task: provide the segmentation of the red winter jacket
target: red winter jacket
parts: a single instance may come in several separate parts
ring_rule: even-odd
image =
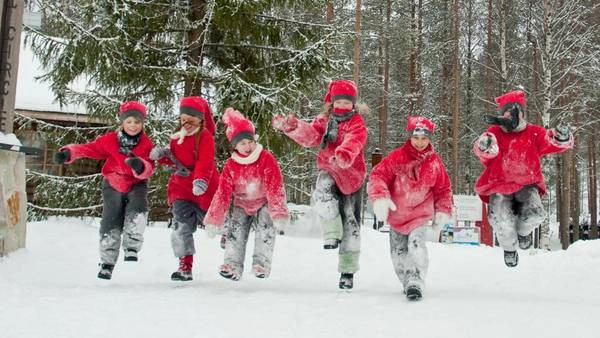
[[[212,224],[220,226],[224,223],[225,216],[229,208],[232,195],[234,205],[243,209],[247,215],[254,215],[263,205],[267,205],[272,220],[288,220],[289,216],[286,203],[286,195],[282,177],[278,163],[272,153],[257,145],[260,152],[255,160],[250,157],[243,158],[239,155],[234,155],[225,162],[219,182],[219,186],[204,221],[205,224]]]
[[[114,131],[97,137],[94,141],[86,144],[70,144],[60,148],[60,151],[67,149],[70,151],[70,160],[64,163],[69,164],[79,158],[90,158],[98,160],[106,160],[101,172],[112,188],[122,193],[126,193],[130,191],[132,186],[148,179],[153,173],[155,168],[154,161],[149,159],[149,154],[154,145],[144,132],[143,132],[137,145],[132,149],[132,153],[141,159],[144,164],[144,170],[139,176],[124,161],[129,157],[119,152],[120,145],[118,139],[118,133]]]
[[[171,206],[175,200],[183,200],[195,202],[201,209],[206,210],[208,209],[218,184],[218,173],[215,160],[215,143],[212,135],[205,127],[197,133],[193,135],[185,136],[182,144],[178,144],[178,139],[172,139],[170,143],[170,149],[174,156],[185,166],[191,170],[190,176],[185,177],[178,175],[172,174],[168,183],[167,192],[168,202]],[[208,185],[206,192],[202,195],[196,196],[192,193],[194,179],[203,179]],[[158,161],[163,164],[174,165],[168,158],[164,158]]]
[[[320,149],[317,156],[317,168],[327,171],[334,179],[337,186],[343,194],[348,195],[358,191],[361,187],[364,181],[366,174],[366,166],[364,156],[364,150],[367,140],[367,130],[364,120],[360,114],[356,113],[353,117],[346,121],[339,123],[338,136],[336,142],[328,142],[326,149]],[[305,147],[319,147],[326,129],[329,118],[323,115],[319,115],[310,123],[298,120],[298,127],[293,130],[285,133],[291,138],[299,144]]]
[[[441,158],[435,152],[430,144],[424,151],[418,152],[408,140],[404,145],[394,150],[377,165],[373,169],[370,175],[367,189],[368,199],[372,202],[381,198],[390,198],[397,207],[396,211],[389,210],[388,222],[395,231],[407,235],[413,230],[431,220],[436,212],[441,212],[448,215],[452,215],[452,198],[451,183]]]
[[[540,159],[543,155],[562,152],[572,148],[574,141],[572,134],[569,141],[562,143],[555,140],[553,130],[549,130],[537,125],[527,124],[523,130],[518,132],[504,132],[500,126],[492,126],[484,133],[479,138],[491,135],[495,138],[498,147],[489,153],[483,152],[479,149],[478,141],[474,143],[473,151],[485,167],[475,186],[475,191],[485,203],[489,203],[489,196],[494,193],[509,195],[516,192],[528,185],[537,185],[542,196],[546,190],[542,173]]]

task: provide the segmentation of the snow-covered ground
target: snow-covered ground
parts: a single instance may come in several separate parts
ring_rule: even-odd
[[[118,262],[112,281],[97,280],[97,222],[66,218],[28,224],[27,248],[0,259],[0,337],[278,337],[566,337],[598,337],[597,318],[600,314],[600,241],[578,242],[565,252],[521,252],[520,266],[511,270],[504,266],[500,248],[430,244],[430,267],[424,299],[412,304],[405,299],[388,257],[388,236],[363,227],[361,270],[355,277],[355,290],[343,291],[338,290],[337,251],[323,251],[319,238],[305,236],[315,233],[304,228],[307,222],[298,222],[288,235],[278,237],[271,278],[264,280],[254,278],[247,270],[239,283],[221,278],[216,271],[224,256],[217,239],[209,240],[201,230],[196,235],[197,254],[195,258],[194,282],[171,282],[168,277],[178,264],[172,256],[169,241],[170,230],[160,226],[147,228],[145,245],[138,263]]]

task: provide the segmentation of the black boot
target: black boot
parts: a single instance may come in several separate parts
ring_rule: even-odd
[[[518,264],[518,255],[517,251],[504,251],[504,260],[507,267],[516,267]]]
[[[532,245],[533,244],[533,240],[532,233],[528,233],[530,234],[524,236],[518,235],[518,244],[520,249],[525,250],[529,249]]]
[[[338,248],[340,242],[342,241],[339,239],[328,239],[324,241],[323,249],[334,249]]]
[[[413,285],[409,286],[408,286],[405,291],[406,296],[409,301],[416,301],[421,299],[422,297],[422,293],[421,289],[417,286]]]
[[[137,262],[138,260],[137,251],[133,249],[126,249],[124,253],[124,261],[126,261]]]
[[[340,279],[339,284],[339,288],[342,289],[352,289],[353,287],[353,273],[342,273]]]
[[[114,265],[102,263],[103,264],[99,264],[101,268],[97,276],[100,279],[110,280],[112,278],[112,274],[114,267]]]

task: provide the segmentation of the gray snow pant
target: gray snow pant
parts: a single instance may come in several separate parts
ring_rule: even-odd
[[[426,276],[428,268],[428,252],[425,244],[426,230],[426,224],[415,229],[408,235],[401,234],[390,228],[390,250],[392,262],[395,272],[405,289],[410,286],[416,286],[423,290],[424,288],[424,280]]]
[[[206,214],[206,210],[204,210],[199,207],[193,202],[185,200],[175,200],[171,209],[173,215],[171,241],[173,252],[176,257],[182,257],[188,255],[194,255],[195,251],[194,240],[193,236],[199,224],[201,224]]]
[[[356,273],[359,269],[360,243],[360,221],[362,188],[352,194],[346,195],[340,192],[334,180],[328,172],[323,170],[319,172],[315,189],[312,196],[312,201],[322,227],[324,240],[336,239],[341,240],[339,252],[338,271],[341,273]]]
[[[100,258],[102,263],[114,265],[118,259],[121,242],[121,234],[123,234],[122,245],[124,250],[133,250],[137,252],[141,250],[143,242],[143,234],[147,224],[148,210],[148,205],[147,194],[148,190],[146,181],[134,185],[130,191],[126,193],[122,193],[111,187],[108,181],[104,180],[102,193],[103,199],[103,207],[101,223],[99,233],[100,237],[99,244]]]
[[[241,276],[243,272],[246,248],[247,243],[254,216],[246,215],[244,209],[234,206],[230,218],[226,231],[227,240],[226,240],[224,256],[224,263],[231,265],[234,270]],[[276,231],[266,204],[257,211],[255,229],[254,251],[253,256],[253,266],[258,266],[263,267],[267,278],[270,273],[273,253],[275,244]]]
[[[491,194],[488,209],[488,216],[489,222],[496,234],[500,246],[506,251],[516,251],[518,244],[518,239],[517,235],[525,236],[531,233],[535,227],[539,226],[545,218],[545,214],[538,188],[534,184],[523,188],[517,192],[509,195],[495,194]]]

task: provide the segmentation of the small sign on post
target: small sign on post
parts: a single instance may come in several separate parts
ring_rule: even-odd
[[[463,244],[479,245],[481,239],[480,228],[475,226],[470,226],[471,222],[478,222],[482,220],[482,203],[478,196],[466,195],[454,195],[455,213],[457,223],[462,222],[464,226],[460,226],[460,224],[456,224],[453,226],[442,229],[440,236],[440,242],[446,243]]]

